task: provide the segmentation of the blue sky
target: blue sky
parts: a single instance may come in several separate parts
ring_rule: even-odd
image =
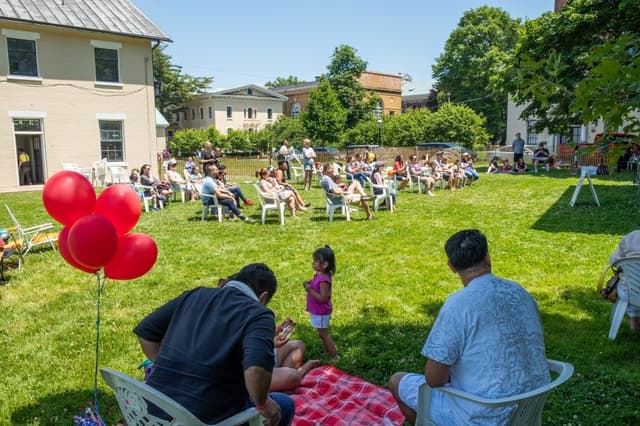
[[[325,73],[334,49],[343,43],[356,48],[358,56],[367,61],[369,70],[391,73],[409,73],[417,85],[431,81],[431,66],[442,51],[449,34],[457,25],[464,11],[486,4],[504,9],[514,18],[533,19],[553,9],[553,0],[451,0],[443,2],[430,0],[397,1],[367,0],[328,0],[312,2],[283,0],[277,1],[233,0],[229,1],[191,0],[170,1],[144,0],[132,1],[173,40],[166,51],[172,56],[172,62],[183,67],[184,72],[192,75],[214,77],[213,89],[230,88],[252,83],[262,84],[275,78],[293,75],[304,80],[313,80],[315,76]]]

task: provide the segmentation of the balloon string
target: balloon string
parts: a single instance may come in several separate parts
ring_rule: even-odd
[[[95,357],[94,378],[94,405],[96,417],[100,420],[99,414],[98,391],[98,372],[99,360],[100,326],[100,308],[101,296],[104,285],[106,280],[106,276],[101,276],[99,271],[96,272],[97,284],[97,298],[96,333]]]

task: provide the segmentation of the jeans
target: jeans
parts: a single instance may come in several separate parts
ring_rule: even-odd
[[[244,217],[242,213],[236,206],[233,200],[229,198],[225,198],[227,199],[217,199],[218,203],[221,207],[222,208],[226,207],[235,215],[239,217]],[[213,205],[213,200],[208,198],[207,197],[206,204],[211,205]]]
[[[274,401],[279,405],[281,412],[281,425],[290,425],[293,419],[295,412],[295,407],[293,399],[289,395],[279,392],[272,392],[268,394],[268,397]],[[252,407],[256,405],[251,401],[249,401],[249,406]]]
[[[245,202],[246,202],[246,198],[242,192],[241,188],[238,186],[232,186],[227,188],[234,196],[238,205],[240,205],[240,201]]]

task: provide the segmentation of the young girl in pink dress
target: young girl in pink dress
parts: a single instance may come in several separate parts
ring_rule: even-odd
[[[332,276],[335,272],[335,254],[329,246],[325,246],[316,250],[313,254],[313,261],[312,266],[315,272],[313,279],[309,281],[305,281],[303,285],[307,293],[307,300],[306,309],[310,314],[312,327],[316,329],[322,341],[325,350],[334,361],[339,359],[334,341],[329,334],[329,326],[332,310],[331,296],[332,288]]]

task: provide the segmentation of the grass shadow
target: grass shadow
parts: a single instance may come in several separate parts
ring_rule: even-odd
[[[636,187],[629,185],[609,185],[593,184],[601,206],[597,206],[588,183],[585,180],[573,208],[569,204],[577,185],[570,185],[559,198],[538,219],[532,226],[533,229],[551,232],[567,232],[593,234],[625,235],[631,229],[640,228],[640,217],[638,216],[639,202]],[[567,215],[572,220],[566,220]]]
[[[65,425],[74,424],[73,421],[74,416],[81,415],[85,408],[93,405],[93,389],[75,389],[56,393],[49,394],[42,397],[31,404],[19,408],[12,412],[11,417],[11,423],[15,425],[36,424],[61,424]],[[101,417],[105,420],[106,424],[114,424],[122,417],[115,399],[113,395],[98,390],[98,396],[99,408]]]

